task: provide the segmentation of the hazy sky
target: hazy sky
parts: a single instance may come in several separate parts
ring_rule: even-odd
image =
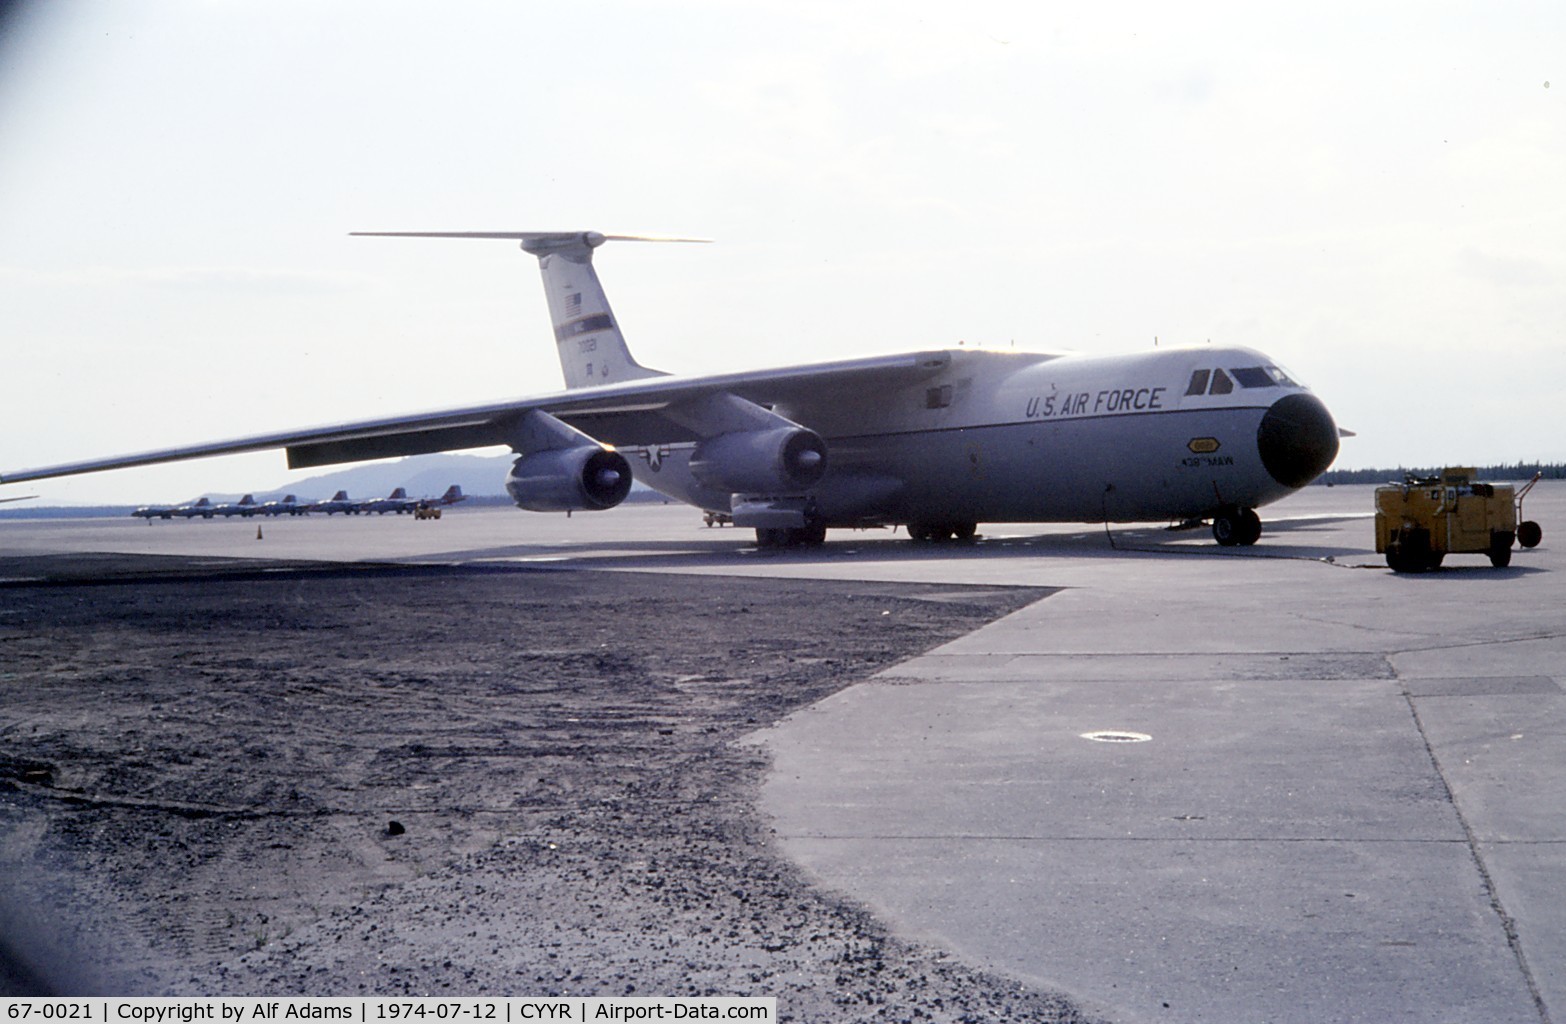
[[[1345,442],[1338,466],[1566,460],[1566,4],[1131,4],[759,2],[405,3],[104,0],[28,7],[0,51],[0,470],[555,390],[561,381],[534,260],[507,243],[348,239],[349,230],[592,230],[709,236],[715,246],[606,245],[596,262],[635,354],[648,366],[693,372],[957,344],[1117,352],[1180,342],[1260,347],[1312,387],[1358,437]],[[62,501],[143,501],[272,488],[290,479],[280,452],[2,487]]]

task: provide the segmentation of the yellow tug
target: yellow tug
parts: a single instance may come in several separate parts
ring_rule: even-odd
[[[1439,567],[1448,553],[1485,553],[1496,568],[1508,566],[1514,542],[1531,549],[1541,541],[1542,529],[1533,521],[1519,523],[1521,500],[1538,480],[1538,474],[1519,490],[1507,485],[1474,482],[1475,469],[1462,467],[1443,468],[1439,476],[1423,478],[1411,476],[1403,483],[1380,487],[1375,491],[1376,552],[1385,554],[1388,566],[1396,572],[1422,572]]]

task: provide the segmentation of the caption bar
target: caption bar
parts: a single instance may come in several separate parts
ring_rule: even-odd
[[[224,998],[220,997],[140,998],[0,998],[0,1023],[54,1024],[75,1021],[108,1024],[254,1024],[258,1022],[346,1022],[350,1024],[434,1024],[441,1021],[462,1024],[531,1024],[535,1022],[744,1021],[775,1022],[776,997],[577,997],[478,999],[400,999],[389,997],[319,998]]]

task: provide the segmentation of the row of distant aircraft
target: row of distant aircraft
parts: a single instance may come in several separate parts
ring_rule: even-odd
[[[173,506],[143,506],[132,512],[132,516],[151,520],[157,518],[168,520],[177,517],[188,519],[241,516],[247,518],[257,516],[305,515],[313,512],[353,514],[393,512],[397,514],[412,513],[424,508],[453,505],[465,499],[460,486],[453,484],[438,498],[409,498],[404,487],[398,487],[385,498],[355,500],[349,498],[345,490],[340,490],[329,500],[300,502],[295,495],[290,494],[279,500],[257,503],[252,494],[246,494],[237,502],[212,503],[209,498],[203,497],[193,503]]]

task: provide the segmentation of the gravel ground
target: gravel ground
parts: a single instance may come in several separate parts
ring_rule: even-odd
[[[1067,1000],[969,969],[938,950],[896,939],[862,908],[817,887],[781,855],[755,805],[766,753],[736,740],[857,680],[1043,597],[1049,591],[638,574],[426,568],[256,570],[255,564],[105,556],[0,560],[0,578],[47,577],[50,582],[0,588],[0,828],[0,919],[12,957],[0,957],[0,992],[265,995],[775,995],[784,1020],[1082,1021]]]

